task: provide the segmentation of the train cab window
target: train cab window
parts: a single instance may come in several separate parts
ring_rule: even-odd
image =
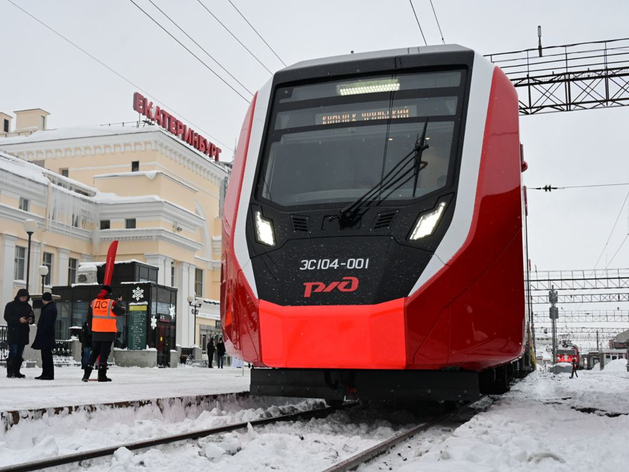
[[[267,138],[262,169],[258,178],[258,197],[284,207],[325,204],[338,205],[358,199],[386,176],[399,171],[394,183],[377,198],[401,201],[415,200],[447,186],[454,152],[453,142],[458,130],[463,101],[464,70],[392,75],[329,82],[276,89],[269,134]],[[420,170],[417,174],[413,164],[416,145],[425,133],[428,145],[421,157]]]

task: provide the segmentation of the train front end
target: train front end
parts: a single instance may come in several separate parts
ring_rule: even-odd
[[[229,353],[257,366],[252,373],[251,393],[318,397],[336,400],[346,397],[405,397],[446,400],[474,399],[482,389],[483,372],[491,372],[488,382],[496,382],[497,368],[511,364],[526,352],[524,301],[521,170],[517,93],[502,71],[472,51],[455,45],[358,54],[301,63],[278,72],[253,100],[242,128],[224,207],[221,297],[221,318]]]

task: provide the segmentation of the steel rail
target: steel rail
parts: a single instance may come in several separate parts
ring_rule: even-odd
[[[438,424],[449,418],[455,414],[467,409],[472,405],[485,398],[481,396],[481,399],[448,412],[432,420],[414,427],[406,432],[400,433],[380,443],[326,469],[322,472],[344,472],[354,470],[360,466],[390,451],[393,447]]]
[[[246,422],[239,423],[158,438],[117,445],[99,449],[85,451],[78,453],[47,459],[6,466],[0,469],[1,472],[26,472],[75,463],[83,461],[112,455],[119,449],[124,447],[130,450],[138,450],[192,439],[196,439],[226,432],[247,428],[249,424],[253,426],[265,425],[277,422],[324,417],[337,410],[339,408],[327,407],[307,411],[283,415]],[[357,402],[345,403],[344,408],[355,406]]]

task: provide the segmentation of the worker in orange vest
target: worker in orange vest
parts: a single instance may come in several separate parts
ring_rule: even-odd
[[[98,369],[98,382],[108,382],[112,380],[107,377],[107,360],[111,351],[112,344],[115,340],[117,336],[117,317],[126,315],[126,311],[119,298],[117,303],[111,297],[112,288],[104,284],[96,299],[91,302],[88,314],[88,320],[92,333],[92,343],[91,352],[84,373],[82,381],[87,382],[93,370],[95,362],[100,357]]]

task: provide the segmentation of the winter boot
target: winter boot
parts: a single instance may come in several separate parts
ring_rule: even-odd
[[[93,365],[88,364],[85,366],[84,373],[82,380],[84,382],[88,382],[89,380],[89,378],[93,370]]]
[[[16,359],[14,366],[14,377],[17,378],[25,378],[26,376],[20,372],[21,366],[23,362],[23,358],[18,358],[20,359]]]
[[[106,376],[107,370],[107,365],[99,365],[98,372],[98,382],[110,382],[113,380]]]
[[[14,377],[13,364],[13,359],[7,359],[6,364],[7,362],[7,378],[12,378]]]

